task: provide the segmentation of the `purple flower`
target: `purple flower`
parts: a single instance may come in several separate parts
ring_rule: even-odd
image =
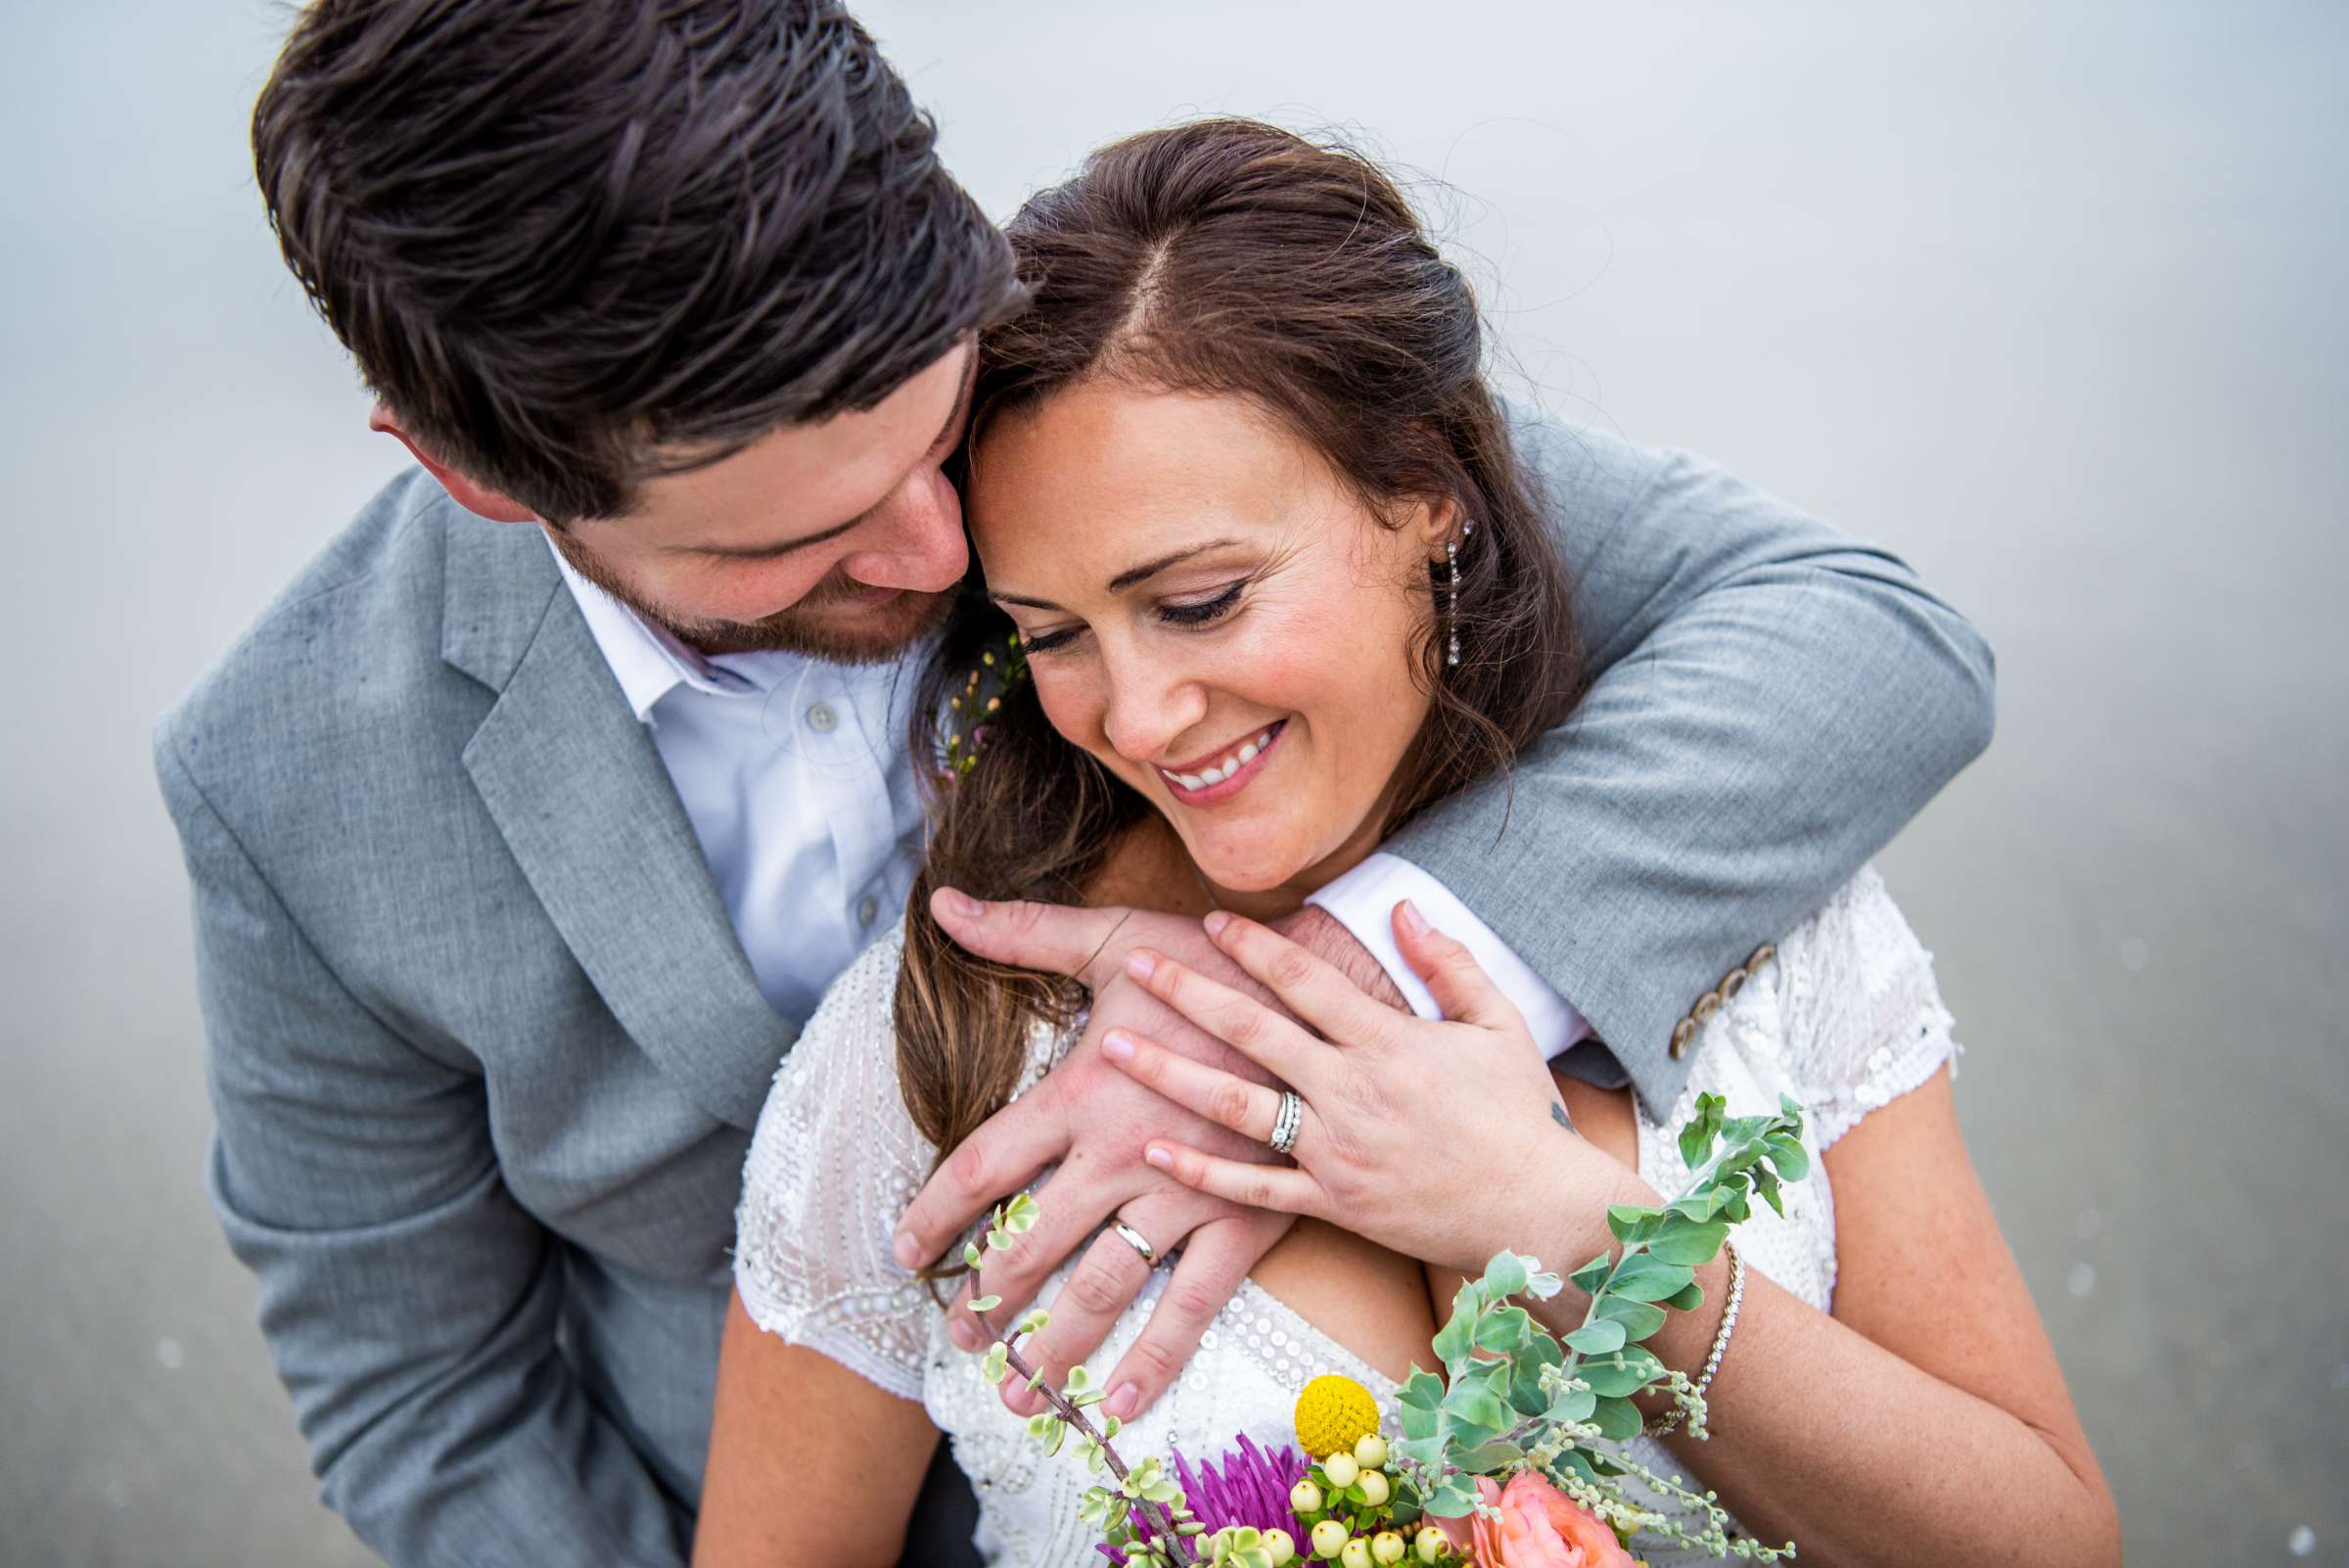
[[[1226,1526],[1251,1526],[1261,1530],[1278,1528],[1294,1534],[1298,1521],[1289,1501],[1290,1493],[1309,1467],[1297,1451],[1285,1444],[1267,1454],[1243,1434],[1236,1449],[1223,1454],[1220,1467],[1212,1462],[1193,1465],[1178,1450],[1174,1452],[1173,1468],[1192,1511],[1210,1534]]]
[[[1277,1528],[1296,1536],[1298,1520],[1288,1500],[1292,1489],[1308,1473],[1309,1465],[1294,1448],[1284,1445],[1267,1453],[1242,1434],[1235,1449],[1222,1455],[1221,1467],[1207,1462],[1194,1467],[1178,1449],[1173,1452],[1173,1475],[1184,1492],[1188,1507],[1209,1535],[1226,1526],[1253,1526],[1261,1531]],[[1147,1532],[1151,1522],[1137,1510],[1132,1521],[1137,1529]],[[1122,1560],[1105,1543],[1097,1548],[1114,1563]]]

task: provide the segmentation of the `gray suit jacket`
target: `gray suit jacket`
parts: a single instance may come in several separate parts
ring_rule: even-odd
[[[330,1502],[378,1552],[402,1565],[676,1564],[686,1554],[705,1446],[741,1160],[769,1077],[795,1035],[762,1001],[674,791],[533,530],[480,522],[418,471],[396,478],[158,726],[155,758],[190,868],[216,1131],[208,1183],[232,1248],[260,1278],[260,1316]],[[1399,846],[1445,880],[1589,1015],[1650,1098],[1677,1094],[1681,1072],[1664,1047],[1675,1020],[1716,976],[1818,903],[1988,741],[1992,668],[1983,643],[1894,558],[1852,542],[1695,459],[1544,426],[1522,435],[1551,494],[1601,678],[1578,716],[1526,761],[1508,804],[1497,786],[1431,812]]]

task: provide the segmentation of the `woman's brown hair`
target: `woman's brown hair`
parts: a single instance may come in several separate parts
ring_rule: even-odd
[[[1565,574],[1484,377],[1481,321],[1467,281],[1440,255],[1393,181],[1363,156],[1250,120],[1216,119],[1144,133],[1095,151],[1073,179],[1032,197],[1007,228],[1033,306],[984,335],[970,441],[976,451],[990,421],[1034,409],[1061,389],[1100,376],[1158,391],[1244,396],[1285,422],[1382,518],[1406,501],[1451,501],[1462,526],[1455,595],[1440,564],[1430,567],[1428,615],[1413,658],[1433,704],[1399,768],[1384,834],[1458,789],[1509,767],[1517,754],[1570,712],[1581,683]],[[982,898],[1082,901],[1114,849],[1153,808],[1047,722],[1031,684],[1005,690],[974,763],[941,771],[925,866],[912,891],[896,1006],[900,1088],[915,1125],[944,1154],[1003,1104],[1016,1085],[1036,1023],[1065,1024],[1080,999],[1066,981],[978,959],[951,943],[927,912],[932,890],[951,886]],[[1012,624],[980,591],[976,566],[922,680],[913,742],[916,758],[944,758],[939,719],[970,725],[950,705],[987,653],[1007,648]]]

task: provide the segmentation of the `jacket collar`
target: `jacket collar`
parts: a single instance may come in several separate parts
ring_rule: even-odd
[[[462,753],[463,763],[530,886],[604,1001],[629,1036],[709,1114],[743,1130],[754,1125],[769,1082],[796,1032],[765,1003],[668,772],[535,530],[483,522],[447,505],[442,657],[498,695]]]

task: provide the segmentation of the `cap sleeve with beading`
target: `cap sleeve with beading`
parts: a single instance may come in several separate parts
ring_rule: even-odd
[[[934,1152],[903,1110],[895,1068],[894,994],[902,955],[902,925],[876,943],[835,982],[773,1080],[751,1143],[737,1217],[735,1285],[751,1317],[763,1329],[820,1353],[901,1399],[919,1400],[930,1327],[942,1310],[925,1285],[897,1265],[891,1247],[897,1222],[931,1168]]]
[[[1954,1022],[1937,990],[1930,953],[1921,945],[1873,868],[1867,866],[1779,946],[1786,987],[1784,1025],[1792,1071],[1810,1114],[1809,1135],[1815,1152],[1823,1152],[1870,1112],[1925,1084],[1947,1061],[1955,1072]]]

